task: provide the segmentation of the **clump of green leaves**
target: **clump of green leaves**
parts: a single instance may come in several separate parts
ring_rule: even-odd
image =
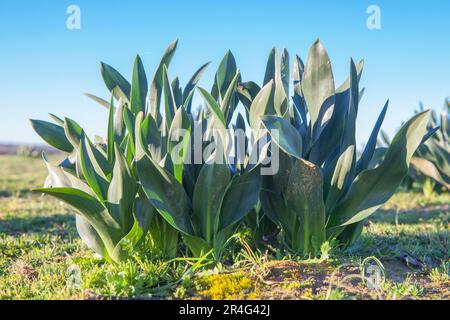
[[[278,238],[286,249],[305,256],[319,254],[323,244],[336,238],[343,244],[350,244],[359,236],[365,219],[390,198],[409,169],[409,163],[415,150],[433,131],[427,133],[428,111],[417,114],[402,127],[387,150],[376,149],[377,137],[387,109],[386,103],[363,152],[357,157],[355,131],[359,102],[362,95],[359,84],[363,63],[350,62],[350,77],[336,90],[328,55],[319,40],[312,45],[306,65],[296,55],[292,74],[294,98],[290,99],[290,80],[289,53],[284,49],[279,64],[276,50],[271,50],[262,87],[252,81],[244,82],[231,52],[227,53],[219,65],[211,91],[197,88],[206,105],[198,111],[192,108],[193,94],[207,63],[200,67],[183,88],[178,78],[169,79],[168,68],[177,46],[176,40],[166,49],[149,86],[141,58],[137,57],[134,64],[131,84],[116,70],[105,63],[101,64],[102,77],[111,94],[110,102],[93,95],[88,96],[109,109],[107,138],[91,140],[77,122],[52,116],[54,123],[32,119],[33,128],[50,145],[66,153],[68,158],[56,166],[46,161],[49,172],[45,187],[37,190],[62,200],[77,210],[77,230],[85,243],[101,256],[119,263],[129,257],[148,232],[150,239],[148,249],[167,258],[179,255],[184,247],[180,245],[180,238],[188,249],[187,254],[197,258],[212,256],[215,262],[220,261],[227,243],[233,238],[241,221],[258,222],[250,229],[259,234],[258,227],[263,225],[273,230],[275,224],[281,231]],[[260,172],[270,155],[280,168],[271,175],[261,176]],[[234,132],[243,131],[244,152],[238,148],[238,137]],[[271,140],[275,143],[261,151],[257,147],[261,141]],[[192,154],[202,154],[200,162],[192,159]],[[240,101],[244,107],[243,114],[236,111]],[[380,164],[376,161],[382,152],[384,158]],[[200,134],[200,144],[196,145],[196,134]],[[248,216],[257,212],[257,218]]]
[[[279,64],[276,50],[271,51],[267,65],[263,88],[254,97],[248,112],[251,126],[256,129],[265,128],[280,149],[280,168],[276,174],[264,176],[260,202],[267,217],[277,224],[281,230],[280,239],[286,248],[301,255],[317,255],[323,242],[336,238],[344,245],[352,244],[360,234],[365,220],[391,197],[408,171],[411,158],[427,134],[428,112],[423,112],[410,119],[397,134],[388,150],[376,150],[377,137],[387,109],[387,102],[380,115],[361,155],[357,156],[355,131],[360,99],[362,95],[359,85],[363,62],[356,64],[350,60],[350,77],[336,90],[329,56],[320,42],[316,41],[311,48],[306,65],[296,55],[293,72],[294,92],[291,104],[289,97],[289,54],[284,50]],[[374,162],[380,152],[384,155],[384,159],[378,166]]]

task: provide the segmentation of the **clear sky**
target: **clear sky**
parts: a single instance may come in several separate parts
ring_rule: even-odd
[[[367,138],[379,112],[388,98],[392,101],[383,127],[391,136],[403,120],[409,118],[421,100],[426,106],[441,110],[445,98],[450,96],[450,0],[419,1],[393,0],[308,0],[276,1],[252,0],[228,1],[198,0],[183,1],[135,0],[0,0],[0,142],[40,142],[39,138],[29,126],[28,118],[46,119],[49,112],[70,117],[79,122],[89,134],[104,134],[107,120],[107,111],[84,96],[82,92],[90,92],[108,98],[99,70],[99,62],[104,61],[112,65],[129,79],[135,54],[140,53],[150,80],[166,46],[175,39],[179,38],[179,46],[169,70],[171,76],[179,75],[184,84],[194,71],[206,61],[212,61],[200,84],[210,89],[217,64],[228,49],[232,49],[245,80],[263,81],[266,58],[271,47],[288,48],[292,57],[296,52],[305,60],[310,46],[318,36],[327,49],[332,61],[337,87],[348,75],[350,57],[367,61],[361,84],[367,88],[359,110],[358,141],[363,142]],[[81,30],[70,30],[66,28],[67,7],[73,4],[81,8]],[[378,5],[381,10],[381,30],[369,30],[366,25],[368,5]]]

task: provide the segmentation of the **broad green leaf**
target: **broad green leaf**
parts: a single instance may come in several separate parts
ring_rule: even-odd
[[[325,110],[324,109],[333,104],[333,101],[329,101],[335,94],[334,82],[330,59],[325,49],[319,40],[317,40],[310,49],[303,76],[302,82],[302,90],[307,106],[311,121],[312,127],[317,127],[320,116]]]
[[[294,127],[285,119],[277,117],[271,116],[264,116],[262,120],[265,127],[267,129],[273,140],[283,151],[292,156],[298,159],[302,158],[302,139],[300,135]]]
[[[377,142],[377,138],[386,114],[389,101],[387,101],[382,111],[379,116],[372,132],[363,152],[357,163],[356,168],[356,175],[357,175],[364,170],[367,169],[374,154]]]
[[[123,118],[123,111],[124,107],[123,100],[119,100],[119,101],[115,109],[114,118],[114,123],[113,128],[114,126],[114,141],[119,144],[121,144],[125,134],[125,126]]]
[[[289,179],[286,196],[286,200],[289,211],[295,212],[296,221],[291,221],[291,225],[296,225],[301,229],[297,234],[292,234],[292,240],[297,240],[297,243],[292,243],[291,248],[298,252],[298,245],[301,245],[300,249],[303,250],[302,254],[316,253],[320,250],[320,246],[325,240],[325,207],[323,201],[323,179],[319,168],[306,160],[301,159],[296,161],[292,169]]]
[[[115,138],[114,119],[114,115],[115,109],[113,103],[113,98],[111,98],[111,101],[109,109],[108,127],[107,130],[107,153],[108,161],[113,164],[114,158],[114,148]]]
[[[89,248],[101,256],[108,259],[109,255],[105,246],[100,236],[93,226],[89,222],[86,218],[76,213],[76,225],[77,231],[79,235],[82,240],[87,246]]]
[[[109,109],[110,105],[111,104],[107,101],[99,97],[89,93],[85,93],[85,95],[94,101],[98,103],[104,107],[108,109]]]
[[[230,173],[227,164],[220,164],[214,163],[212,164],[204,164],[197,179],[193,195],[193,219],[197,228],[197,233],[210,244],[214,236],[218,230],[216,226],[219,220],[220,209],[224,195],[230,181]]]
[[[151,222],[154,216],[154,209],[146,198],[136,198],[134,209],[133,213],[130,213],[132,225],[132,227],[129,231],[119,242],[114,249],[111,255],[115,261],[119,261],[123,260],[129,256],[129,244],[135,247],[143,240],[145,235],[148,231],[150,227]]]
[[[90,195],[80,190],[72,188],[40,188],[33,190],[35,191],[50,195],[62,201],[75,208],[95,229],[98,233],[106,247],[111,251],[121,238],[121,228],[117,223],[108,213],[103,205],[96,199]]]
[[[176,77],[172,80],[171,85],[172,91],[174,96],[175,106],[178,108],[183,105],[182,91],[181,89],[180,82],[178,77]]]
[[[142,236],[145,235],[150,228],[151,222],[156,212],[154,208],[146,197],[139,196],[135,200],[133,209],[135,220],[142,234]]]
[[[168,152],[170,153],[174,168],[174,174],[176,179],[181,183],[183,179],[183,170],[185,157],[186,157],[189,145],[190,133],[191,124],[189,116],[184,108],[179,108],[176,113],[173,120],[169,131],[168,142]]]
[[[232,81],[235,75],[237,70],[236,63],[235,59],[231,51],[228,51],[223,58],[220,63],[217,71],[215,77],[215,82],[211,93],[215,100],[219,99],[223,100],[224,96]]]
[[[204,89],[200,87],[197,87],[197,88],[201,95],[203,99],[209,108],[214,114],[223,126],[226,127],[226,123],[224,115],[220,107],[214,98],[209,92]]]
[[[255,82],[251,81],[240,84],[238,84],[237,89],[237,93],[240,100],[245,107],[247,112],[251,111],[250,110],[251,105],[254,99],[260,91],[261,89]]]
[[[108,210],[115,220],[118,221],[122,229],[127,231],[131,229],[134,223],[133,210],[133,205],[136,195],[136,183],[124,156],[116,144],[114,144],[115,160],[112,176],[112,178],[107,191],[107,201],[106,203]]]
[[[188,234],[193,234],[190,218],[191,206],[190,201],[182,185],[166,170],[154,162],[149,156],[144,145],[141,132],[142,113],[139,113],[136,119],[136,159],[137,169],[142,188],[150,201],[168,223],[181,232]]]
[[[269,54],[268,60],[267,61],[264,79],[263,84],[263,86],[266,86],[272,79],[275,83],[275,81],[277,77],[278,69],[278,52],[276,48],[272,48]]]
[[[240,77],[240,72],[241,71],[237,70],[235,75],[231,82],[230,83],[221,101],[220,109],[224,115],[225,119],[227,119],[234,111],[235,110],[229,107],[233,107],[235,106],[231,106],[232,100],[234,96],[236,90],[236,86]]]
[[[261,120],[262,116],[267,115],[274,115],[275,111],[273,106],[274,90],[274,81],[269,81],[261,90],[258,94],[254,99],[251,105],[249,115],[249,119],[250,127],[255,130],[261,129],[261,124],[262,126]]]
[[[51,113],[49,113],[49,115],[58,125],[63,126],[64,124],[64,120],[63,120],[55,115]]]
[[[350,89],[350,77],[348,77],[336,90],[336,94],[343,93],[348,90]],[[365,60],[360,60],[356,66],[358,82],[359,82],[361,77],[365,62],[363,61]]]
[[[189,113],[191,109],[191,107],[192,101],[188,100],[188,98],[191,94],[199,81],[205,70],[210,63],[211,62],[208,62],[203,65],[195,72],[186,85],[183,92],[183,104],[186,104],[186,108]],[[185,103],[188,102],[187,104]]]
[[[163,87],[163,74],[164,66],[168,67],[169,66],[177,47],[178,40],[176,40],[170,44],[164,53],[153,78],[150,90],[150,112],[155,120],[155,121],[159,122],[159,111],[161,95]]]
[[[289,107],[288,97],[286,92],[283,86],[283,82],[280,78],[276,78],[276,83],[274,95],[274,108],[278,116],[282,117],[286,115]]]
[[[430,177],[450,190],[450,180],[444,178],[435,165],[430,161],[424,158],[413,157],[411,160],[411,164],[415,170],[428,177]]]
[[[172,121],[177,109],[177,106],[175,102],[174,96],[167,72],[167,69],[164,65],[163,70],[163,85],[165,109],[164,116],[166,120],[166,125],[167,129],[169,129],[171,125]]]
[[[33,128],[40,137],[50,145],[54,147],[59,150],[70,153],[73,149],[73,147],[69,141],[66,137],[63,127],[46,121],[38,120],[30,120],[31,124]]]
[[[349,175],[351,175],[352,164],[354,163],[355,150],[355,146],[349,146],[340,156],[336,164],[330,184],[326,189],[328,189],[326,195],[326,212],[329,213],[336,204],[339,199],[344,195],[346,183],[348,181]]]
[[[135,127],[135,116],[129,108],[123,108],[122,118],[126,128],[129,136],[130,136],[128,143],[129,148],[128,149],[131,154],[134,155],[135,151],[135,145],[134,143],[135,139],[134,134],[135,130],[134,125]]]
[[[140,111],[145,112],[148,87],[147,80],[144,67],[140,57],[137,55],[135,60],[134,65],[132,76],[131,94],[130,103],[130,108],[132,113],[136,115]]]
[[[125,96],[129,99],[130,95],[131,87],[130,83],[115,69],[107,64],[102,62],[100,70],[105,84],[110,92],[113,93],[116,99],[119,100],[121,96],[117,94],[114,90],[117,86],[122,91]]]
[[[294,94],[303,97],[303,95],[301,87],[301,82],[303,78],[304,68],[304,64],[300,57],[296,55],[294,60],[293,73],[292,75],[294,87]]]
[[[242,175],[239,175],[233,178],[231,183],[224,197],[221,209],[219,230],[225,229],[227,227],[231,226],[240,221],[249,213],[256,204],[259,197],[261,185],[261,177],[259,168],[256,168],[251,171]]]
[[[287,96],[289,96],[289,86],[290,78],[289,59],[290,59],[288,51],[284,48],[281,56],[280,73],[280,78],[283,85],[284,91]]]
[[[212,246],[202,238],[197,236],[183,234],[183,239],[189,249],[192,253],[194,257],[202,257],[206,255],[212,250]]]
[[[159,162],[162,158],[162,157],[166,150],[161,150],[163,149],[161,141],[162,137],[157,125],[151,115],[147,114],[144,119],[141,126],[142,134],[144,140],[148,148],[150,155],[154,160]]]
[[[65,117],[64,122],[64,131],[66,136],[75,149],[78,149],[83,135],[83,129],[73,120]]]
[[[98,199],[103,202],[107,199],[108,186],[108,182],[106,177],[100,166],[97,161],[93,153],[94,148],[88,138],[85,136],[80,145],[79,151],[82,171],[85,178],[89,185],[95,193]]]
[[[418,114],[409,120],[399,131],[393,140],[385,156],[384,160],[379,166],[374,169],[364,171],[359,174],[351,186],[344,200],[332,211],[327,227],[335,229],[330,231],[330,233],[336,235],[343,229],[338,227],[349,225],[363,220],[369,216],[382,205],[392,196],[403,179],[407,175],[411,158],[428,130],[426,129],[429,115],[429,110]]]

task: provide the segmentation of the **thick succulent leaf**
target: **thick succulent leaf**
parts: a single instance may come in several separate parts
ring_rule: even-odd
[[[83,133],[83,129],[73,120],[65,117],[64,122],[64,131],[67,138],[70,142],[74,148],[78,150],[82,139]]]
[[[220,98],[222,100],[225,95],[227,90],[236,74],[237,68],[235,59],[231,51],[228,51],[223,58],[220,63],[217,71],[215,77],[215,81],[212,92],[213,96],[216,100]]]
[[[101,98],[94,95],[90,93],[85,93],[84,95],[90,99],[94,100],[94,101],[103,106],[107,109],[109,109],[109,102],[104,99]]]
[[[319,168],[313,164],[305,160],[299,159],[293,166],[289,179],[286,196],[286,200],[289,210],[295,213],[296,221],[290,221],[292,225],[298,225],[301,230],[299,233],[303,239],[301,240],[303,253],[316,252],[320,251],[320,246],[325,240],[325,206],[323,202],[323,179]],[[294,243],[291,247],[298,247]]]
[[[211,164],[204,164],[197,179],[193,195],[193,219],[196,226],[197,234],[210,243],[218,230],[218,224],[221,204],[229,183],[230,181],[230,174],[227,164],[222,164],[213,163]]]
[[[64,171],[60,166],[56,166],[50,163],[44,153],[43,158],[46,165],[49,175],[45,187],[71,187],[82,191],[90,195],[95,197],[95,194],[89,186],[84,182],[77,177],[68,172]]]
[[[256,204],[259,197],[261,185],[261,177],[259,167],[246,173],[234,177],[224,197],[221,209],[219,231],[237,223],[243,219],[252,209]]]
[[[200,237],[191,235],[189,235],[183,234],[183,239],[189,249],[192,253],[194,257],[198,257],[199,258],[204,256],[212,250],[212,245],[210,244]]]
[[[241,71],[237,70],[235,75],[231,82],[230,83],[221,101],[221,103],[220,107],[224,115],[225,119],[227,119],[231,116],[234,111],[235,104],[233,103],[233,99],[235,95],[236,87],[237,83],[240,78],[240,72]]]
[[[107,64],[102,62],[101,65],[101,73],[106,86],[111,93],[113,93],[116,99],[118,100],[122,97],[114,90],[117,86],[120,90],[129,100],[130,95],[131,87],[130,83],[115,69]]]
[[[134,218],[132,214],[133,205],[136,195],[137,188],[135,180],[127,163],[127,161],[117,145],[116,143],[114,146],[115,158],[115,162],[113,170],[111,182],[109,185],[107,193],[107,203],[106,203],[108,210],[115,220],[118,221],[122,229],[127,231],[130,230],[134,222]]]
[[[50,145],[54,147],[59,150],[70,153],[73,149],[73,147],[69,141],[66,137],[63,127],[46,121],[38,120],[30,120],[32,126],[36,133],[45,141]]]
[[[345,119],[348,108],[349,100],[349,89],[343,93],[336,94],[335,99],[335,104],[332,117],[323,130],[317,140],[314,141],[309,154],[309,160],[314,163],[320,166],[332,156],[339,148],[345,126]]]
[[[348,112],[350,103],[350,87],[351,79],[360,79],[364,64],[361,60],[356,67],[357,76],[352,75],[337,89],[335,97],[335,103],[331,118],[321,132],[320,136],[315,140],[309,155],[309,160],[314,163],[320,166],[328,159],[332,156],[340,144],[344,133],[344,129],[350,126],[346,126],[346,116]],[[348,145],[347,147],[343,147],[342,151],[347,149]]]
[[[177,110],[177,107],[172,89],[168,76],[167,71],[167,69],[164,65],[163,70],[163,85],[164,99],[164,103],[165,109],[164,116],[166,120],[166,125],[167,129],[169,129],[171,125],[174,116]]]
[[[146,234],[149,229],[153,218],[156,213],[154,208],[146,197],[142,197],[138,196],[135,200],[133,211],[134,212],[135,222],[139,228],[142,236]]]
[[[181,232],[188,234],[193,234],[190,218],[191,206],[190,201],[182,185],[177,181],[175,177],[166,170],[162,168],[150,158],[144,146],[141,131],[142,113],[140,113],[136,119],[136,162],[140,181],[144,191],[152,205],[156,208],[166,221]]]
[[[251,105],[249,115],[249,119],[250,127],[255,130],[261,129],[262,124],[261,120],[262,116],[267,115],[275,115],[274,105],[273,107],[274,91],[275,87],[273,81],[269,81],[260,91],[253,101]]]
[[[109,214],[101,202],[100,202],[92,196],[78,189],[70,188],[64,187],[66,188],[38,188],[33,191],[44,193],[52,196],[64,202],[73,207],[93,226],[100,236],[103,242],[109,251],[118,243],[122,236],[121,228],[113,218]]]
[[[162,150],[162,146],[161,139],[162,139],[161,134],[155,121],[151,115],[147,114],[144,119],[141,126],[142,135],[145,143],[147,145],[150,155],[154,160],[159,162],[162,158],[163,154],[167,150]]]
[[[382,161],[388,149],[389,148],[383,147],[378,147],[380,148],[376,148],[373,155],[371,160],[367,168],[368,169],[372,169],[378,166]]]
[[[134,66],[132,76],[131,94],[130,103],[130,108],[133,114],[137,114],[140,111],[145,112],[147,94],[148,90],[148,85],[145,70],[141,59],[138,54],[135,59]]]
[[[348,90],[350,89],[350,77],[348,77],[336,90],[336,94],[343,93]],[[357,73],[358,77],[358,82],[359,82],[361,77],[364,66],[364,60],[360,60],[356,66]]]
[[[269,217],[272,222],[279,226],[288,230],[293,230],[293,225],[289,223],[290,218],[289,213],[286,202],[280,193],[276,192],[277,188],[274,181],[273,176],[267,175],[262,177],[262,186],[260,194],[260,199],[261,205],[265,214]]]
[[[87,246],[89,248],[99,255],[107,259],[109,255],[105,246],[100,236],[93,226],[89,222],[86,218],[76,213],[76,227],[79,235],[82,240]]]
[[[63,126],[64,124],[64,120],[55,115],[51,113],[48,114],[51,119],[52,117],[52,121],[53,119],[58,125]]]
[[[450,189],[450,177],[447,177],[443,176],[432,162],[424,158],[413,157],[411,160],[411,164],[415,170],[426,176],[431,178],[444,186],[448,189]]]
[[[326,211],[328,214],[336,204],[338,200],[344,196],[346,182],[351,174],[352,165],[354,161],[355,150],[355,146],[349,146],[339,157],[334,170],[330,185],[326,189]]]
[[[280,71],[280,79],[281,79],[285,94],[289,96],[289,88],[290,74],[289,59],[290,59],[288,51],[284,48],[281,56]]]
[[[107,101],[99,97],[89,93],[85,93],[86,96],[99,104],[108,109],[109,109],[110,105],[111,104]]]
[[[177,108],[183,105],[182,90],[180,84],[179,78],[177,77],[175,77],[171,82],[171,86],[174,97],[175,105]]]
[[[290,124],[288,120],[282,118],[271,116],[264,116],[262,120],[265,127],[267,129],[273,140],[283,151],[292,156],[298,159],[302,158],[302,140],[301,136],[294,127]]]
[[[125,124],[123,118],[123,113],[124,105],[123,100],[119,100],[117,105],[115,109],[114,118],[114,125],[113,123],[114,131],[114,141],[119,144],[121,144],[125,134]]]
[[[261,89],[255,82],[251,81],[243,83],[242,83],[237,86],[237,93],[240,100],[245,107],[247,112],[249,112],[252,103],[254,99],[260,91]]]
[[[350,66],[350,78],[349,105],[345,121],[344,133],[343,133],[341,145],[341,153],[345,150],[350,146],[356,146],[356,123],[358,110],[359,98],[359,88],[357,71],[356,66],[351,59]]]
[[[263,85],[264,86],[270,82],[272,79],[275,83],[275,81],[277,77],[278,69],[278,52],[276,48],[272,48],[269,54],[268,60],[267,61]]]
[[[339,227],[355,223],[363,220],[369,216],[382,205],[392,196],[403,179],[407,175],[411,158],[428,130],[426,129],[429,115],[428,110],[415,116],[406,123],[399,131],[390,145],[383,162],[379,166],[374,169],[362,171],[353,183],[347,195],[331,214],[327,227],[338,229],[330,231],[334,235],[343,230]]]
[[[357,175],[364,170],[367,169],[374,154],[377,142],[377,138],[386,114],[389,101],[387,101],[382,111],[379,116],[374,128],[367,143],[363,152],[357,163],[356,168],[356,175]]]
[[[289,106],[288,97],[286,92],[284,88],[282,80],[278,77],[275,81],[276,85],[275,87],[274,98],[274,108],[276,112],[277,115],[282,117],[286,115],[287,117],[287,113]]]
[[[191,111],[192,101],[193,100],[188,100],[189,97],[191,93],[192,93],[204,72],[210,63],[211,62],[207,62],[198,69],[193,75],[187,83],[183,91],[183,103],[184,105],[187,101],[186,108],[186,109],[189,113]]]
[[[335,93],[334,82],[330,59],[325,49],[319,40],[317,40],[310,49],[303,76],[302,83],[302,90],[307,106],[311,121],[312,126],[315,127],[319,124],[320,119],[320,115],[324,113],[326,108],[330,107],[334,103],[333,98]]]
[[[197,87],[198,90],[209,109],[213,112],[215,116],[220,122],[225,128],[226,126],[226,122],[225,117],[220,107],[214,98],[209,92],[204,89],[200,87]]]
[[[188,114],[185,108],[179,108],[175,114],[172,124],[169,131],[168,142],[168,150],[171,156],[173,163],[173,169],[175,177],[182,184],[183,176],[183,169],[186,156],[188,152],[190,135],[191,122]]]
[[[159,122],[159,110],[161,95],[163,87],[163,74],[164,66],[168,67],[172,59],[177,47],[178,40],[176,40],[170,44],[164,53],[153,78],[150,90],[150,108],[151,106],[150,112],[155,120],[155,121]]]
[[[114,146],[115,140],[114,119],[114,113],[115,111],[113,103],[113,99],[111,99],[111,104],[110,104],[108,121],[107,136],[107,157],[109,162],[113,164],[114,158]]]
[[[228,149],[228,145],[229,141],[225,116],[221,110],[220,107],[211,94],[210,94],[204,89],[200,87],[197,87],[201,95],[208,107],[212,112],[213,118],[208,119],[206,136],[210,138],[213,134],[215,139],[220,139],[221,142],[216,141],[216,145],[221,145],[222,147],[224,156],[227,156],[226,152]],[[215,135],[219,133],[219,136]]]
[[[134,141],[135,141],[134,137],[135,127],[134,129],[135,123],[135,116],[129,108],[123,108],[123,112],[122,115],[123,121],[127,130],[127,132],[130,137],[128,141],[128,149],[130,153],[134,155],[135,149]]]
[[[294,94],[298,96],[303,97],[303,95],[301,87],[301,82],[303,78],[304,68],[304,64],[300,57],[296,55],[294,60],[293,73],[292,75],[294,87]]]
[[[97,161],[92,150],[95,149],[87,137],[82,140],[80,147],[80,158],[83,175],[87,182],[94,192],[99,200],[103,202],[107,199],[108,186],[109,184],[105,175]]]
[[[134,209],[133,213],[130,214],[132,221],[132,227],[128,233],[121,239],[114,249],[111,256],[114,261],[120,261],[128,258],[129,254],[129,244],[135,247],[143,240],[145,235],[150,228],[151,223],[153,219],[155,210],[148,200],[145,198],[136,198]]]

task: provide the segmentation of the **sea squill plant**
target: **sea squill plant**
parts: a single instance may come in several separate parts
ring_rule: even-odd
[[[365,220],[391,197],[408,172],[411,158],[418,147],[434,131],[427,133],[428,111],[417,114],[400,129],[385,154],[382,162],[375,166],[373,162],[378,134],[387,110],[387,102],[382,110],[368,141],[359,158],[356,151],[356,123],[360,100],[363,93],[359,86],[363,63],[350,62],[350,77],[336,90],[329,56],[319,40],[311,46],[306,66],[298,56],[294,57],[293,80],[293,98],[289,100],[289,53],[284,49],[279,65],[276,49],[271,51],[267,65],[263,86],[259,91],[255,82],[241,85],[241,101],[246,105],[250,124],[253,129],[265,128],[280,149],[278,174],[264,176],[260,199],[265,215],[278,225],[281,231],[279,237],[281,243],[289,250],[303,256],[318,255],[321,245],[327,240],[337,239],[343,246],[353,243],[361,233]]]

